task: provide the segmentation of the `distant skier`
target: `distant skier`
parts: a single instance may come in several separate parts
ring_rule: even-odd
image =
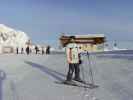
[[[36,54],[37,54],[39,50],[37,46],[35,46],[35,48]]]
[[[72,77],[75,70],[75,75],[74,80],[81,82],[82,82],[81,78],[80,77],[80,71],[79,64],[83,63],[82,62],[80,58],[79,52],[77,44],[76,44],[74,39],[75,39],[74,35],[72,38],[71,36],[71,41],[69,42],[72,42],[68,44],[66,48],[66,51],[67,61],[69,65],[69,68],[68,73],[66,79],[65,83],[66,82],[67,83],[72,82]]]
[[[50,54],[50,46],[47,46],[46,50],[46,54]]]
[[[22,47],[21,49],[21,54],[25,53],[24,52],[24,49]]]
[[[44,48],[42,46],[42,56],[44,53]]]
[[[18,46],[16,49],[16,53],[18,54]]]
[[[27,55],[29,55],[30,51],[29,45],[28,47],[27,45],[26,50]]]

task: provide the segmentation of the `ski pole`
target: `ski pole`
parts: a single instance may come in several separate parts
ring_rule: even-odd
[[[94,81],[92,68],[90,59],[90,55],[88,51],[87,53],[87,56],[89,64],[89,73],[92,86],[93,84],[94,86]]]

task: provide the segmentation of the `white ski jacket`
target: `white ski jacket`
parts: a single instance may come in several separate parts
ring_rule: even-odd
[[[76,43],[71,43],[67,45],[66,50],[67,62],[69,63],[73,63],[71,64],[75,63],[79,63],[79,54],[78,47]]]

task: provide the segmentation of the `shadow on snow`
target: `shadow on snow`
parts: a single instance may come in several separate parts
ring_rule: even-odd
[[[63,81],[65,79],[63,78],[67,76],[54,70],[42,65],[29,61],[25,61],[25,63],[31,65],[31,66],[36,68],[40,70],[50,76],[59,81]]]

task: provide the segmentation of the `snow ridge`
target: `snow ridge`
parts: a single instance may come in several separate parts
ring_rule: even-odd
[[[28,42],[29,38],[26,33],[18,30],[16,30],[4,25],[5,24],[0,24],[0,45],[5,46],[20,47],[25,46],[26,42]]]

